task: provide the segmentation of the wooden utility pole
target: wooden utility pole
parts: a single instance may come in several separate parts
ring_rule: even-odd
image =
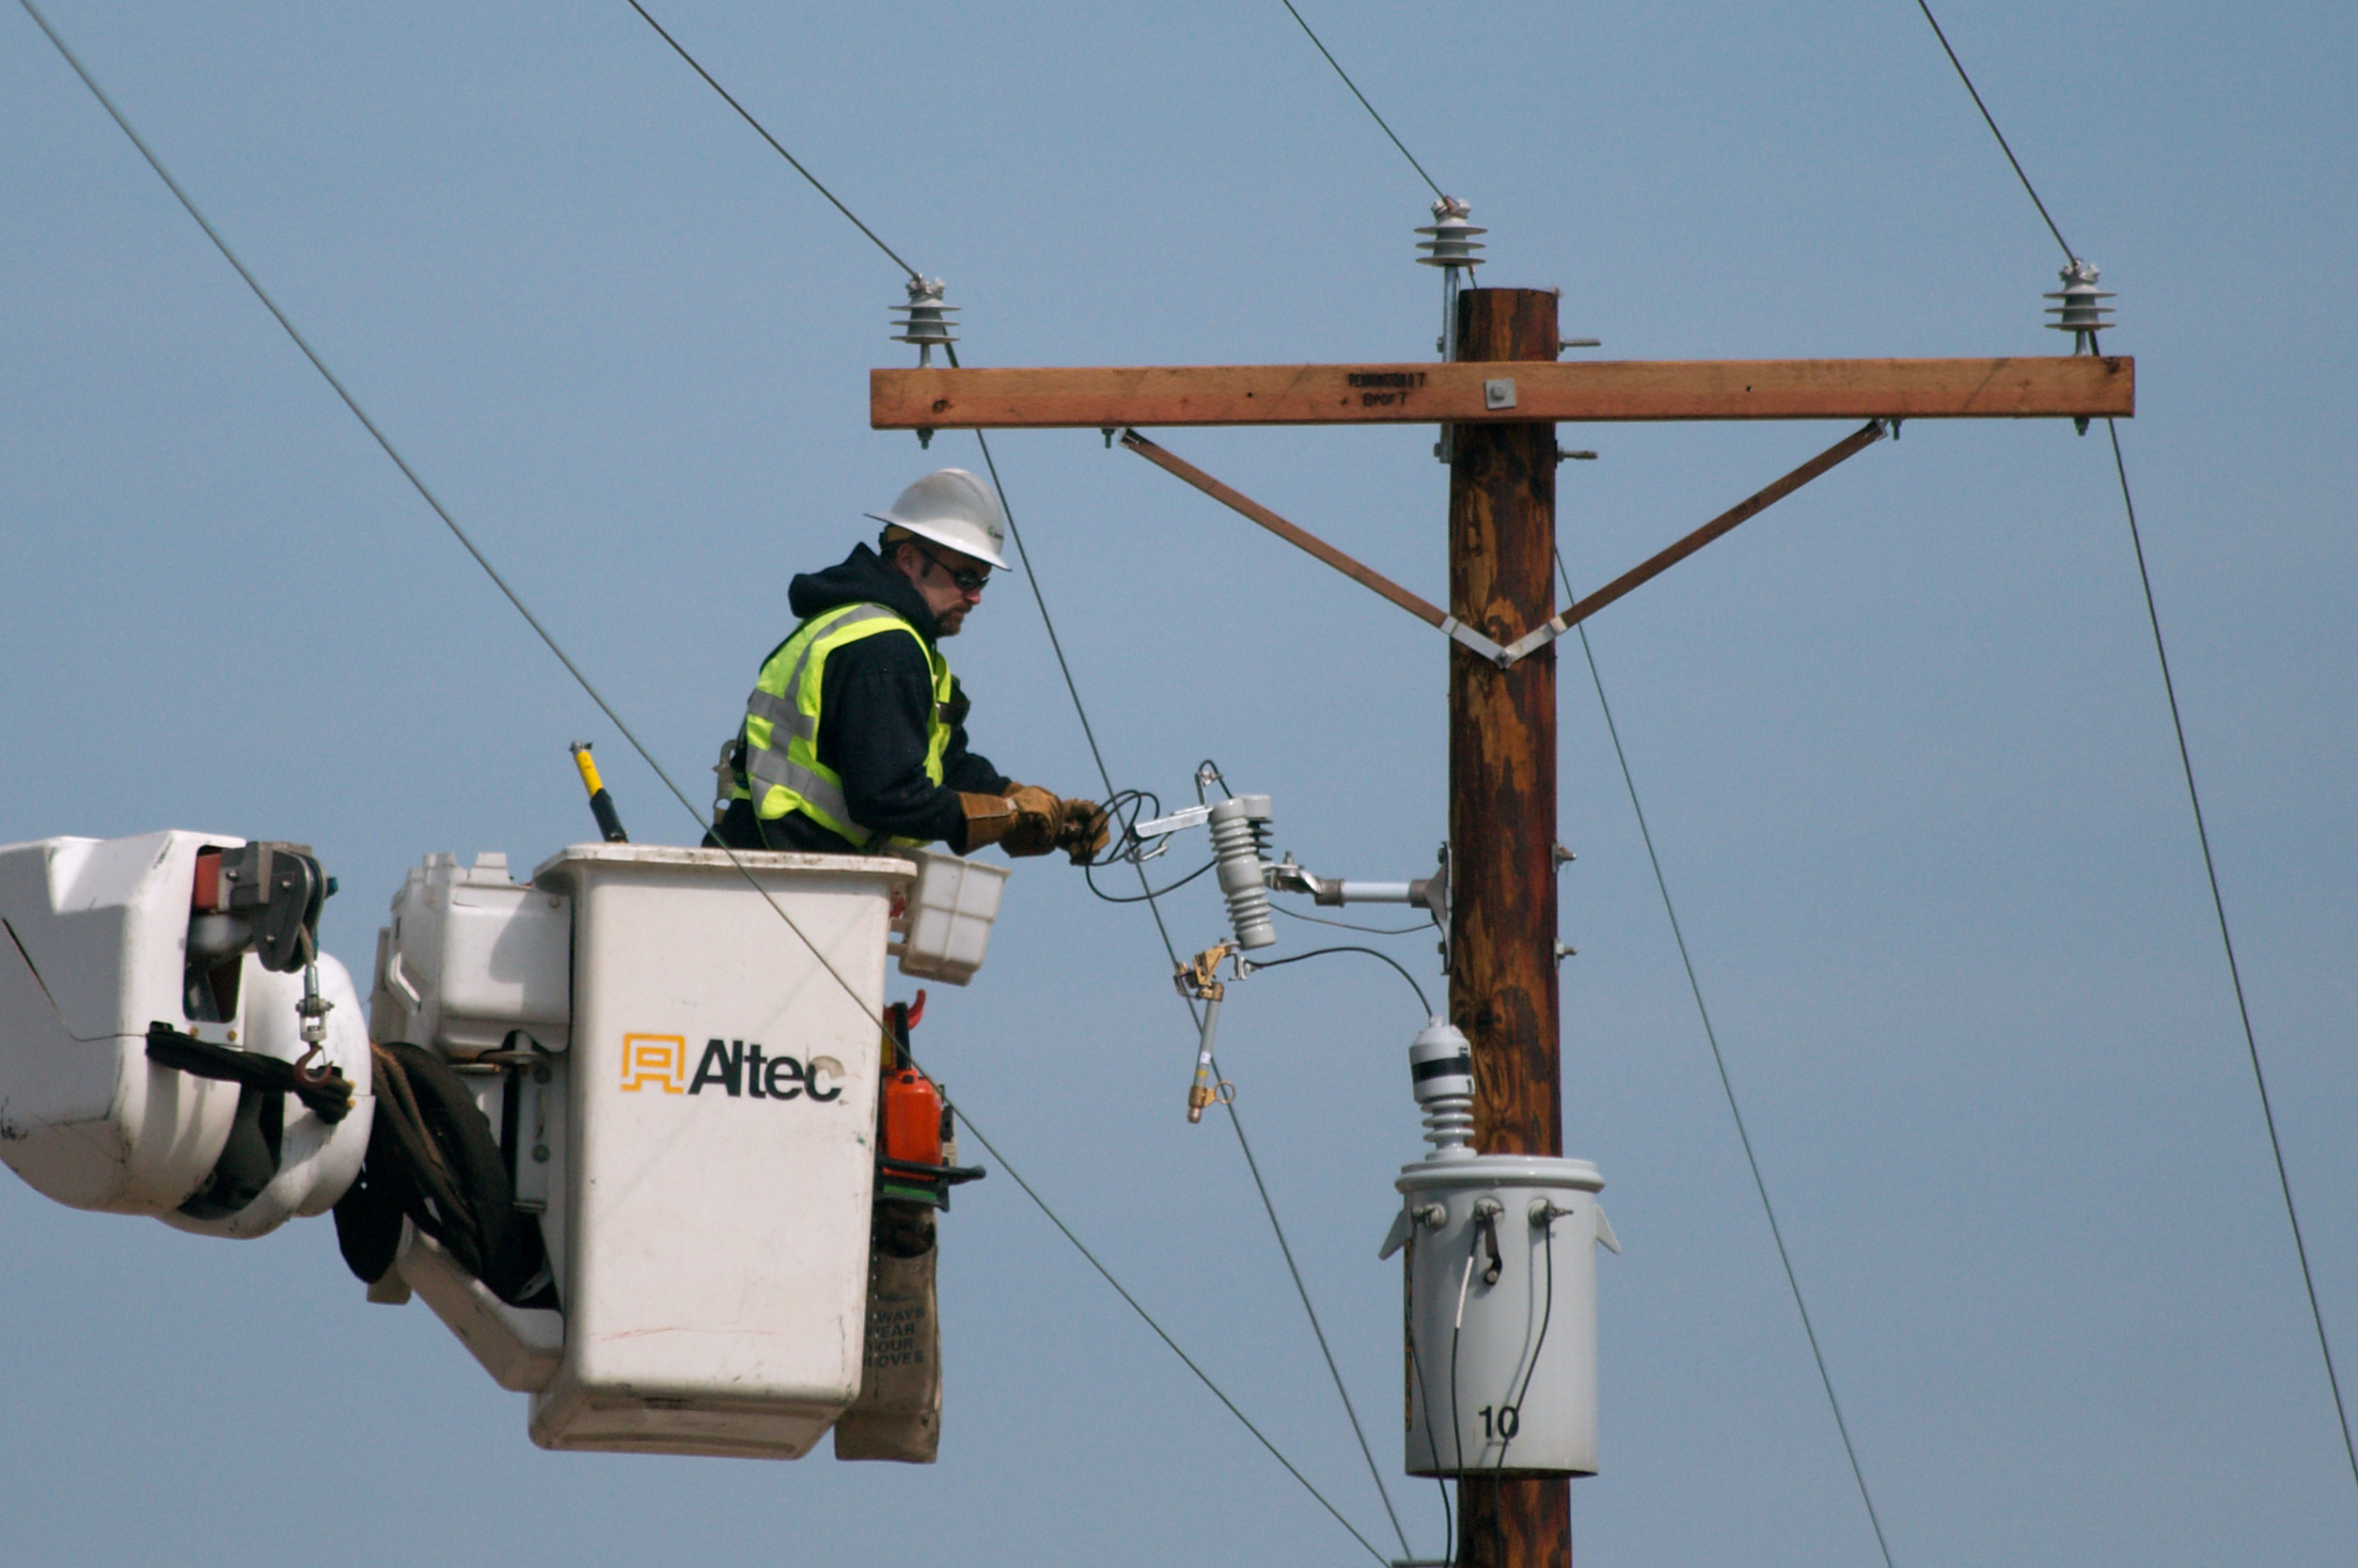
[[[1454,641],[1450,645],[1449,749],[1451,874],[1450,1017],[1471,1043],[1475,1085],[1475,1145],[1480,1153],[1563,1154],[1557,962],[1555,652],[1552,644],[1505,669]],[[1449,510],[1450,608],[1456,619],[1505,646],[1553,615],[1555,438],[1551,423],[1463,425],[1454,429]],[[1459,1563],[1469,1568],[1567,1568],[1571,1561],[1568,1478],[1525,1474],[1470,1477],[1459,1485]],[[1483,289],[1459,293],[1457,337],[1461,362],[1554,361],[1559,351],[1557,297],[1540,290]],[[1510,378],[1515,366],[1501,363],[1493,375]]]
[[[1478,1152],[1555,1157],[1563,1154],[1557,962],[1555,651],[1548,639],[1879,439],[1893,419],[2111,416],[2134,414],[2134,363],[2123,356],[1559,364],[1557,296],[1548,290],[1470,290],[1457,294],[1458,360],[1448,364],[873,370],[870,386],[872,428],[921,430],[1225,425],[1438,423],[1452,429],[1448,614],[1132,431],[1124,444],[1450,635],[1450,1018],[1471,1041]],[[1875,421],[1589,597],[1553,624],[1555,421],[1829,419]],[[1467,1568],[1570,1568],[1569,1478],[1562,1473],[1508,1470],[1460,1475],[1456,1562]]]

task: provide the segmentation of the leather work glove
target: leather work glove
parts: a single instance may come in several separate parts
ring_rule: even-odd
[[[1012,786],[1007,803],[1013,814],[1013,821],[998,837],[998,840],[1011,858],[1045,855],[1059,845],[1062,804],[1051,792],[1032,785]]]
[[[964,853],[970,854],[1002,840],[1018,821],[1014,802],[998,795],[960,792],[959,798],[965,816],[965,837]]]
[[[1066,799],[1060,802],[1056,847],[1066,851],[1074,865],[1085,865],[1108,843],[1110,812],[1096,802],[1080,799]]]

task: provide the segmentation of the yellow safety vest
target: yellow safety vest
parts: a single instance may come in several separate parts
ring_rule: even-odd
[[[741,736],[743,756],[731,798],[752,800],[758,818],[772,822],[797,810],[857,847],[868,848],[876,835],[852,819],[839,774],[820,761],[817,749],[826,658],[837,649],[870,636],[898,631],[917,638],[931,669],[934,700],[929,719],[925,773],[935,786],[944,782],[944,759],[952,730],[948,716],[955,687],[946,660],[900,613],[881,604],[861,602],[829,610],[806,621],[766,661],[750,696]],[[886,843],[913,846],[922,840],[894,838]]]

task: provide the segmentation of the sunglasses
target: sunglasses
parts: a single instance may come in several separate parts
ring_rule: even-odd
[[[960,569],[952,568],[931,550],[917,544],[918,552],[948,576],[962,592],[974,593],[982,591],[989,581],[988,570]]]

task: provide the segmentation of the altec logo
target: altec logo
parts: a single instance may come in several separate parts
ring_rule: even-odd
[[[841,1062],[825,1055],[805,1061],[791,1056],[765,1056],[760,1043],[710,1039],[691,1078],[687,1073],[685,1037],[632,1033],[624,1036],[621,1086],[624,1091],[700,1094],[708,1088],[720,1089],[727,1096],[784,1101],[806,1097],[817,1103],[834,1103],[843,1094],[843,1085],[825,1081],[844,1075]]]
[[[635,1092],[652,1087],[668,1093],[683,1093],[685,1074],[685,1038],[666,1035],[626,1034],[623,1043],[621,1089]]]

